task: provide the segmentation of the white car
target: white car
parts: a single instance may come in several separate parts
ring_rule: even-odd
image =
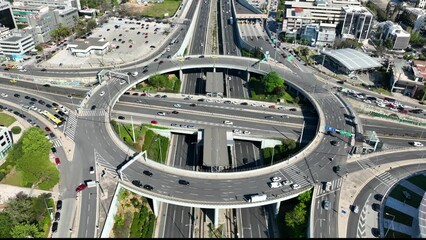
[[[132,76],[135,77],[138,75],[138,72],[136,71],[132,73]]]
[[[122,85],[126,83],[126,81],[125,80],[121,80],[119,84]]]
[[[251,103],[251,106],[255,107],[259,106],[255,103]]]
[[[4,98],[8,97],[8,95],[4,93],[2,93],[0,94],[2,98],[3,96]]]
[[[252,133],[249,131],[243,131],[243,134],[247,134],[248,135]]]
[[[206,102],[213,102],[213,99],[208,98],[207,97]]]
[[[22,72],[26,72],[28,70],[24,69],[21,69],[18,71]]]
[[[279,188],[283,186],[281,182],[269,182],[268,184],[270,188]]]
[[[366,103],[368,104],[371,104],[372,103],[371,100],[366,99],[362,101]]]
[[[235,129],[234,128],[233,133],[242,133],[241,130],[237,129]]]
[[[103,96],[105,93],[103,90],[100,94],[100,96]]]
[[[180,108],[182,106],[179,104],[174,104],[173,106],[177,108]]]
[[[274,182],[279,182],[283,179],[279,176],[273,176],[275,177],[271,177],[271,181]]]
[[[301,186],[298,184],[293,184],[289,186],[294,190],[299,189]]]
[[[415,142],[414,141],[413,146],[418,147],[423,147],[424,145],[420,142]]]
[[[387,106],[383,103],[378,103],[377,106],[381,107],[385,107]]]
[[[224,121],[223,122],[223,123],[229,125],[233,125],[233,122],[226,120]]]
[[[293,184],[293,181],[291,180],[285,180],[281,183],[286,186]]]
[[[161,116],[165,116],[166,114],[163,112],[158,112],[157,114]]]

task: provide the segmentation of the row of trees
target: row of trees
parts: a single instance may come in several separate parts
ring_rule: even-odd
[[[50,216],[46,206],[53,208],[54,204],[50,194],[42,194],[37,197],[31,197],[21,192],[15,196],[17,197],[8,201],[4,210],[0,214],[0,238],[45,238],[50,229]]]
[[[166,74],[162,74],[164,75],[155,75],[149,78],[147,82],[150,86],[159,91],[174,92],[178,92],[180,89],[181,81],[175,76],[170,77]]]
[[[296,238],[306,238],[307,229],[308,225],[308,217],[310,203],[312,196],[312,190],[303,193],[298,196],[297,199],[299,203],[295,205],[294,209],[290,211],[285,213],[285,219],[286,231],[288,235],[285,237]]]

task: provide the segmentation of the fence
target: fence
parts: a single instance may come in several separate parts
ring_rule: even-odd
[[[426,126],[426,123],[419,122],[412,120],[402,118],[391,116],[384,114],[383,114],[376,112],[372,111],[368,114],[375,117],[378,117],[392,120],[415,125],[420,126]]]

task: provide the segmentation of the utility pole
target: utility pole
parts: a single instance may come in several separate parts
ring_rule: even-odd
[[[305,121],[303,121],[303,124],[300,138],[299,143],[300,144],[301,144],[303,136],[305,124]]]
[[[131,121],[132,129],[133,139],[133,143],[135,143],[135,135],[133,121],[133,120],[131,115]]]

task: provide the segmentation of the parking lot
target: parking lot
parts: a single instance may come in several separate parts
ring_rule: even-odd
[[[72,56],[70,52],[66,50],[59,50],[53,57],[42,64],[44,67],[57,66],[61,62],[63,67],[89,66],[93,67],[100,66],[105,66],[124,63],[136,60],[146,56],[152,52],[165,41],[168,35],[172,30],[171,25],[172,24],[152,21],[138,21],[126,19],[111,18],[108,23],[93,30],[87,38],[102,38],[111,43],[111,50],[102,56],[94,55],[94,54],[87,57],[78,57]]]

